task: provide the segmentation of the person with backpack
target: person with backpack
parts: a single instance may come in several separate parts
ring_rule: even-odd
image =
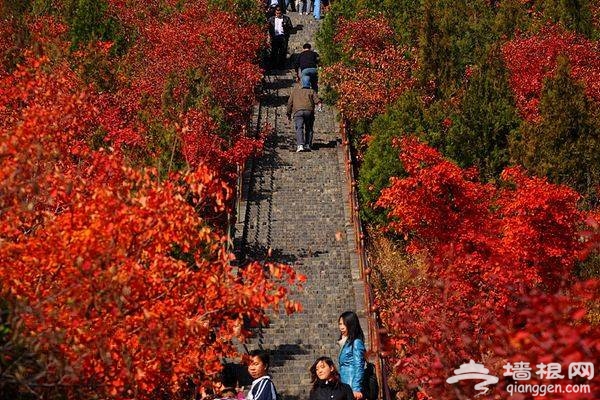
[[[324,356],[318,358],[310,368],[311,380],[313,386],[309,395],[309,400],[354,400],[353,392],[350,386],[342,382],[339,374],[332,359]]]
[[[274,384],[270,376],[267,375],[270,362],[269,354],[263,350],[253,350],[249,355],[248,371],[253,380],[245,400],[277,400],[278,395]]]
[[[352,388],[354,399],[358,400],[363,398],[363,384],[365,368],[365,354],[364,335],[357,314],[352,311],[346,311],[340,315],[338,323],[340,334],[339,340],[340,350],[338,362],[340,369],[340,374],[342,382],[347,384]]]

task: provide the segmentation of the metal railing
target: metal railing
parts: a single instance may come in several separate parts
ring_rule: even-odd
[[[391,394],[387,381],[387,375],[385,361],[382,355],[381,337],[380,336],[383,331],[378,325],[378,320],[374,304],[375,296],[370,281],[371,270],[365,248],[365,237],[361,220],[359,214],[359,208],[357,190],[357,183],[354,174],[352,151],[348,136],[349,130],[346,120],[342,116],[340,125],[340,129],[344,154],[345,168],[347,176],[351,221],[354,226],[356,249],[358,258],[359,268],[364,284],[365,293],[364,293],[367,310],[368,332],[370,339],[370,351],[377,356],[377,362],[375,364],[380,390],[380,398],[384,400],[391,400]]]

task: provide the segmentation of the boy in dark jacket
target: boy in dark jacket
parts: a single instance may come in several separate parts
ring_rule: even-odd
[[[298,80],[300,81],[301,77],[308,75],[311,83],[311,87],[318,93],[318,82],[317,69],[319,62],[319,56],[316,52],[311,49],[310,43],[305,43],[303,46],[303,51],[297,56],[295,64],[296,74]]]

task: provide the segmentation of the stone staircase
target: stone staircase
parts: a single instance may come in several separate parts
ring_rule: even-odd
[[[237,252],[242,259],[266,260],[270,249],[269,260],[293,265],[298,272],[308,276],[303,291],[292,296],[303,304],[303,311],[289,316],[282,311],[270,314],[271,324],[261,329],[257,338],[246,345],[246,349],[264,348],[272,352],[272,364],[270,373],[280,394],[287,399],[307,399],[310,388],[309,368],[318,356],[331,356],[337,364],[338,317],[343,311],[354,310],[361,316],[365,316],[364,289],[358,268],[353,226],[350,221],[349,201],[342,144],[335,109],[324,104],[323,112],[316,112],[313,151],[297,153],[293,125],[285,117],[287,98],[296,79],[292,69],[266,74],[262,100],[255,113],[254,125],[259,127],[269,124],[275,131],[267,140],[263,155],[254,161],[244,176],[242,202],[236,227],[235,244]],[[321,23],[310,16],[288,13],[295,27],[295,33],[290,37],[289,54],[299,53],[304,43],[308,42],[315,46],[315,35]],[[363,329],[366,331],[365,320],[361,317]]]

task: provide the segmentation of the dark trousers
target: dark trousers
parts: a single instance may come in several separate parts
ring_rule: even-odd
[[[307,145],[311,146],[313,137],[314,115],[314,111],[306,110],[298,110],[294,115],[294,122],[296,134],[297,144],[298,146],[303,145],[301,146]]]
[[[286,64],[286,60],[288,43],[287,39],[285,35],[277,35],[272,38],[271,45],[271,67],[275,69],[284,69]]]

